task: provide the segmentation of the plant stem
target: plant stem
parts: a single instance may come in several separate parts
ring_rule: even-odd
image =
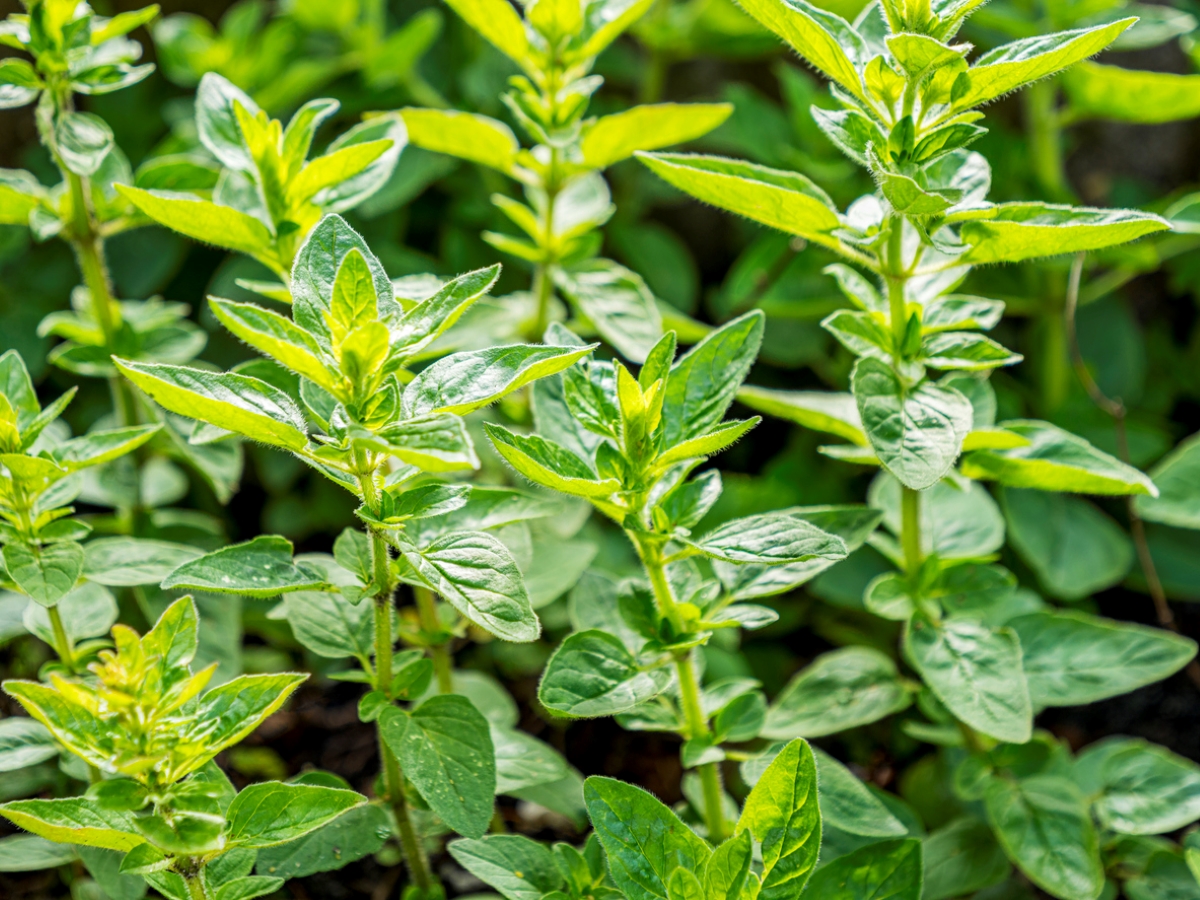
[[[686,627],[674,598],[665,570],[660,546],[635,536],[634,540],[644,563],[660,613],[666,617],[677,635],[685,634]],[[674,661],[678,678],[682,705],[689,738],[693,740],[705,738],[711,734],[701,701],[699,684],[689,650],[674,654]],[[723,790],[720,770],[716,762],[708,762],[698,768],[703,790],[706,822],[710,841],[715,844],[721,843],[727,835],[723,811]]]
[[[902,514],[901,537],[906,572],[910,577],[915,576],[923,562],[921,539],[920,493],[916,490],[902,485]]]
[[[186,883],[191,900],[208,900],[207,894],[204,888],[202,876],[197,874],[183,877]]]
[[[1040,81],[1029,86],[1022,96],[1026,115],[1026,125],[1032,157],[1032,169],[1039,186],[1049,200],[1056,202],[1066,202],[1070,200],[1071,192],[1065,174],[1062,145],[1062,131],[1056,107],[1057,87],[1054,79]]]
[[[429,649],[440,694],[453,693],[452,658],[450,652],[448,638],[431,645]],[[417,587],[415,593],[419,619],[422,630],[430,634],[438,634],[441,630],[441,623],[438,615],[435,594],[427,588]]]
[[[887,287],[889,310],[895,353],[899,354],[905,335],[907,323],[905,284],[908,278],[903,259],[903,220],[896,216],[892,221],[883,268]],[[902,517],[900,538],[904,556],[904,569],[910,577],[915,576],[923,561],[921,539],[920,492],[901,484]]]
[[[55,649],[62,663],[73,673],[76,669],[72,644],[67,634],[59,611],[57,606],[52,606],[47,609],[53,632]]]
[[[427,857],[412,822],[404,792],[403,774],[398,760],[384,739],[377,724],[377,738],[384,779],[384,788],[395,818],[402,851],[410,876],[423,897],[428,895],[433,882]],[[389,551],[385,536],[372,528],[369,532],[375,599],[375,688],[390,697],[391,691],[393,647],[392,622],[393,586],[389,563]],[[358,478],[364,501],[373,512],[379,512],[379,495],[377,486],[364,454],[358,458],[360,472]]]
[[[63,167],[71,194],[72,222],[69,241],[74,249],[84,282],[90,295],[92,313],[101,330],[106,350],[112,355],[118,352],[116,337],[120,326],[119,315],[114,314],[115,303],[103,251],[103,240],[94,222],[88,201],[87,187],[82,177]],[[114,374],[109,381],[118,422],[121,426],[136,425],[136,413],[132,392],[124,380]]]
[[[553,282],[549,271],[550,265],[544,263],[538,265],[535,270],[533,280],[533,293],[537,302],[537,310],[535,319],[528,336],[531,341],[541,341],[549,322],[550,307],[553,296]]]

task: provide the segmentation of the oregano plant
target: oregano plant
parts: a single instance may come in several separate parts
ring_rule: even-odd
[[[597,57],[649,8],[649,2],[582,2],[578,0],[539,0],[526,6],[524,19],[505,0],[457,0],[449,5],[472,27],[521,69],[501,98],[516,122],[535,146],[523,148],[507,124],[487,116],[448,110],[407,108],[398,112],[414,145],[469,160],[505,174],[522,185],[527,203],[496,192],[491,200],[525,235],[521,237],[486,231],[481,237],[495,248],[534,266],[530,302],[520,309],[524,336],[538,339],[553,318],[556,289],[584,328],[599,335],[625,357],[640,362],[662,334],[662,315],[654,297],[639,274],[598,255],[603,240],[598,230],[615,212],[602,171],[641,150],[655,149],[699,138],[721,124],[733,109],[727,104],[657,104],[637,106],[612,115],[584,118],[591,98],[604,79],[591,73]]]
[[[282,878],[251,875],[258,851],[296,840],[366,802],[366,798],[350,790],[313,783],[264,782],[237,791],[212,758],[243,739],[283,704],[306,676],[292,673],[242,676],[205,691],[217,665],[192,673],[190,665],[197,651],[199,619],[190,597],[183,597],[171,605],[144,637],[121,624],[112,628],[111,649],[100,649],[86,674],[51,674],[49,684],[9,679],[2,686],[55,740],[101,775],[81,797],[21,800],[0,805],[0,815],[47,841],[78,846],[82,852],[106,851],[120,855],[118,875],[141,876],[168,900],[209,900],[231,896],[252,898],[275,892],[283,883]]]
[[[977,106],[1098,52],[1133,22],[1129,19],[1002,46],[969,63],[970,44],[951,43],[974,4],[872,4],[852,24],[799,0],[764,0],[743,6],[831,80],[840,111],[813,110],[819,124],[836,146],[870,171],[879,189],[839,213],[821,188],[802,175],[721,158],[662,154],[640,155],[654,172],[698,198],[825,246],[848,261],[828,269],[855,308],[827,316],[823,324],[856,358],[848,394],[744,389],[739,396],[748,405],[850,441],[820,448],[835,459],[882,468],[870,497],[892,535],[874,535],[872,542],[897,568],[870,581],[862,600],[867,611],[903,623],[902,657],[925,684],[917,698],[931,725],[913,727],[912,736],[963,750],[952,764],[954,789],[963,800],[984,802],[984,821],[1005,856],[1039,887],[1060,898],[1095,900],[1104,889],[1106,864],[1092,816],[1113,827],[1094,806],[1116,774],[1101,761],[1107,751],[1137,753],[1147,769],[1170,765],[1160,751],[1120,744],[1085,754],[1074,769],[1059,742],[1032,729],[1035,710],[1114,696],[1176,672],[1195,654],[1195,643],[1166,633],[1028,603],[1011,573],[989,558],[1004,541],[994,502],[978,482],[995,482],[1007,492],[1050,491],[1099,495],[1158,494],[1150,478],[1056,426],[1036,419],[995,422],[995,401],[986,373],[1022,360],[986,335],[1003,314],[1002,302],[953,292],[971,266],[1110,247],[1169,227],[1154,214],[1031,203],[990,203],[988,161],[965,147],[983,133]],[[768,713],[767,735],[825,734],[879,718],[909,705],[893,665],[882,659],[865,680],[845,649],[818,660],[787,689]],[[811,690],[841,683],[862,699],[840,707],[832,720]],[[969,872],[947,895],[973,889]]]
[[[517,766],[531,747],[506,728],[495,729],[466,696],[456,695],[448,644],[467,622],[505,641],[532,642],[541,630],[511,551],[488,528],[542,514],[532,499],[493,489],[473,499],[470,485],[430,480],[427,476],[469,471],[480,465],[463,416],[587,356],[596,345],[516,345],[450,354],[414,373],[407,367],[496,282],[499,266],[453,278],[430,296],[400,296],[365,243],[338,215],[325,216],[298,252],[289,278],[293,318],[250,304],[211,298],[212,311],[232,332],[271,359],[262,379],[253,376],[116,360],[124,375],[166,409],[197,419],[197,428],[231,432],[291,453],[356,496],[363,529],[345,531],[324,563],[292,557],[292,544],[282,537],[263,536],[189,560],[166,577],[161,586],[260,597],[305,593],[284,609],[299,639],[319,655],[357,658],[364,680],[374,688],[359,705],[362,719],[378,723],[384,785],[413,885],[422,896],[435,896],[437,888],[406,796],[409,784],[447,827],[472,837],[487,831],[497,788],[497,742]],[[395,592],[402,582],[415,588],[416,616],[398,634],[414,651],[395,654]],[[458,513],[459,527],[423,527],[424,522]],[[551,761],[548,781],[566,774]],[[436,696],[422,696],[436,675]],[[420,701],[406,712],[399,700]]]

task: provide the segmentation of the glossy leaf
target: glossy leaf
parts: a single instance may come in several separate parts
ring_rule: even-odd
[[[747,830],[760,843],[763,866],[759,896],[763,900],[782,900],[796,896],[810,879],[817,860],[821,833],[821,821],[818,799],[816,763],[807,742],[797,739],[787,745],[764,772],[748,796],[737,824],[737,834]]]
[[[1079,789],[1069,779],[1053,775],[1039,775],[1020,780],[994,779],[989,782],[984,799],[989,822],[1003,848],[1015,865],[1038,886],[1064,900],[1096,900],[1105,884],[1098,839]]]
[[[455,831],[468,837],[481,837],[487,830],[492,814],[496,778],[493,747],[486,721],[466,697],[451,694],[436,696],[424,702],[410,714],[390,706],[379,719],[381,736],[400,761],[402,770],[436,815]]]
[[[326,824],[347,811],[366,802],[366,798],[356,792],[312,785],[267,782],[251,785],[239,792],[226,813],[227,824],[225,836],[230,845],[252,848],[271,847],[303,836]]]
[[[223,548],[183,564],[163,580],[162,587],[229,593],[255,597],[269,597],[293,591],[319,589],[325,582],[324,576],[313,568],[292,562],[292,543],[279,536],[262,535],[247,542]]]
[[[642,669],[635,658],[618,638],[602,631],[590,630],[570,635],[556,651],[547,664],[538,692],[539,701],[548,709],[558,714],[574,718],[588,718],[613,715],[630,709],[662,692],[670,681],[669,670],[662,668]]]
[[[606,853],[612,879],[629,900],[664,900],[668,897],[667,882],[678,867],[694,872],[702,872],[711,855],[709,847],[669,809],[648,792],[638,787],[608,778],[592,777],[585,781],[585,801],[593,827]]]
[[[214,373],[186,367],[128,361],[117,359],[116,363],[121,372],[162,406],[180,415],[197,419],[261,442],[291,450],[300,450],[307,445],[306,426],[302,413],[284,392],[258,379],[232,373]]]
[[[865,647],[846,647],[823,654],[793,678],[770,706],[763,737],[778,739],[824,736],[869,723],[907,708],[911,701],[910,693],[901,682],[895,664],[879,651]]]
[[[1013,630],[990,628],[970,619],[947,619],[938,624],[918,614],[907,624],[904,636],[904,651],[910,662],[945,706],[970,726],[1000,740],[1022,743],[1030,738],[1032,725],[1032,711],[1028,689],[1023,671],[1019,640]]]

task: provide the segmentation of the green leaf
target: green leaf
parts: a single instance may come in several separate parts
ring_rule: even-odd
[[[1036,706],[1076,706],[1123,694],[1165,678],[1182,668],[1196,655],[1196,642],[1165,630],[1105,619],[1070,610],[1029,614],[1015,619],[1009,623],[1020,639],[1031,698]]]
[[[315,873],[336,870],[378,851],[392,832],[392,826],[383,807],[372,804],[354,807],[320,828],[302,837],[277,846],[258,850],[255,869],[259,875],[274,875],[288,879],[302,878]]]
[[[403,462],[427,472],[436,473],[477,469],[480,463],[463,419],[454,414],[434,414],[399,421],[380,430],[374,435],[384,443],[380,446]],[[371,443],[373,439],[366,439],[363,443]]]
[[[560,781],[569,776],[571,770],[565,759],[549,746],[526,732],[502,726],[493,721],[491,727],[497,772],[496,794],[512,794],[526,788]]]
[[[463,274],[445,283],[438,291],[409,310],[402,319],[391,328],[393,347],[402,347],[404,353],[410,355],[419,351],[456,323],[467,310],[493,287],[500,274],[500,265],[495,265]]]
[[[694,541],[686,542],[707,556],[733,563],[753,563],[773,565],[803,562],[812,559],[840,560],[846,557],[846,547],[841,538],[826,532],[804,519],[787,515],[769,513],[729,521]]]
[[[819,792],[819,804],[822,822],[847,833],[871,837],[897,837],[906,834],[905,827],[867,787],[862,781],[840,762],[818,748],[812,748],[818,774]]]
[[[1200,529],[1200,433],[1182,442],[1151,470],[1150,475],[1160,492],[1158,497],[1138,496],[1135,500],[1135,509],[1142,519],[1182,528]]]
[[[317,193],[348,181],[359,175],[393,147],[393,141],[388,139],[356,141],[336,148],[332,147],[325,154],[310,161],[288,184],[288,197],[294,204],[312,199]]]
[[[145,840],[135,829],[133,816],[126,812],[104,809],[80,797],[53,800],[22,800],[0,805],[0,814],[19,827],[56,843],[77,844],[127,852]]]
[[[570,635],[555,652],[547,664],[538,692],[539,701],[548,709],[558,714],[573,718],[588,718],[616,715],[652,698],[665,690],[672,677],[668,668],[656,667],[643,670],[635,658],[618,638],[603,631],[589,630]]]
[[[62,619],[65,632],[72,642],[106,636],[118,617],[117,601],[110,591],[97,583],[83,582],[62,598],[56,606]],[[52,646],[56,643],[48,611],[39,604],[31,603],[26,606],[23,622],[27,630]]]
[[[39,871],[73,863],[79,856],[72,845],[52,842],[33,834],[13,834],[0,839],[0,872],[8,873],[13,872]]]
[[[189,726],[195,733],[194,740],[203,741],[203,754],[189,756],[174,773],[177,778],[197,770],[224,749],[240,742],[251,733],[267,718],[279,709],[308,675],[293,673],[273,673],[275,674],[241,675],[206,693],[199,702]]]
[[[716,848],[704,869],[704,896],[713,900],[722,900],[741,897],[748,880],[753,854],[753,842],[749,831],[743,831],[734,838],[727,840]],[[691,874],[687,869],[679,870]]]
[[[38,546],[21,542],[8,543],[3,548],[3,560],[9,576],[24,593],[43,606],[53,606],[73,589],[82,572],[84,563],[84,550],[78,543],[68,541]]]
[[[973,410],[969,400],[956,389],[923,381],[914,388],[908,388],[888,365],[877,359],[862,358],[856,364],[851,377],[853,390],[863,424],[871,445],[884,467],[906,486],[918,490],[930,488],[949,472],[959,454],[963,441],[972,428]]]
[[[954,103],[955,109],[968,109],[980,105],[1027,84],[1037,81],[1098,53],[1135,22],[1137,18],[1126,18],[1099,26],[1054,33],[1024,39],[1000,46],[978,58],[967,74],[967,89],[956,96]]]
[[[355,251],[362,255],[371,274],[380,320],[388,324],[401,316],[403,310],[396,301],[392,283],[382,265],[372,253],[361,236],[339,215],[325,215],[310,233],[296,254],[292,270],[290,287],[293,299],[293,317],[296,324],[310,333],[322,347],[329,348],[331,341],[331,331],[327,316],[331,316],[331,308],[338,274],[347,258]]]
[[[842,648],[823,654],[793,678],[771,705],[762,736],[775,739],[792,739],[798,737],[819,737],[873,722],[907,708],[911,702],[910,692],[903,685],[893,661],[877,650],[862,646]]]
[[[379,720],[380,735],[400,761],[402,771],[440,819],[453,830],[467,837],[480,837],[486,832],[492,816],[496,778],[493,747],[487,721],[465,696],[446,694],[430,698],[409,714],[395,707],[386,709]]]
[[[907,658],[933,692],[952,713],[972,727],[999,740],[1022,743],[1030,739],[1032,725],[1032,709],[1022,665],[1020,644],[1016,634],[1009,628],[991,628],[970,619],[947,619],[937,624],[920,613],[907,623],[904,634],[904,651]]]
[[[779,35],[811,65],[828,78],[860,99],[866,99],[858,70],[873,56],[866,42],[846,20],[835,14],[801,0],[751,0],[742,7],[764,26]]]
[[[284,316],[253,304],[239,303],[210,296],[209,305],[217,319],[235,335],[261,352],[273,358],[286,368],[328,390],[335,390],[338,386],[338,380],[333,373],[332,363],[311,335]]]
[[[129,453],[148,442],[163,427],[158,424],[97,431],[66,441],[56,446],[52,452],[56,461],[70,471],[103,464]]]
[[[255,217],[228,206],[219,205],[191,194],[158,190],[151,191],[116,183],[115,188],[122,196],[148,217],[173,230],[199,241],[254,256],[278,271],[278,264],[274,259],[274,237],[264,224]]]
[[[983,335],[966,332],[943,332],[927,335],[922,341],[920,356],[921,362],[932,368],[941,370],[986,371],[999,367],[1013,365],[1023,360],[1023,355],[1012,352],[997,342]]]
[[[922,849],[920,840],[909,839],[873,843],[837,858],[817,871],[811,880],[808,889],[814,898],[819,897],[823,900],[919,900],[922,896]]]
[[[675,869],[671,874],[667,883],[667,890],[668,900],[704,900],[705,892],[698,878],[691,870],[680,867]]]
[[[1155,124],[1194,118],[1200,114],[1200,76],[1130,69],[1085,61],[1068,71],[1063,80],[1071,116],[1100,118],[1142,124]]]
[[[498,538],[485,532],[455,532],[438,538],[419,550],[405,550],[404,557],[437,594],[443,597],[464,616],[480,627],[506,640],[520,642],[535,641],[540,634],[541,626],[531,606],[521,573],[510,552]]]
[[[711,333],[672,365],[668,376],[662,414],[664,449],[669,449],[684,441],[709,432],[721,421],[755,359],[762,340],[765,318],[761,312],[753,311],[733,320]]]
[[[135,537],[111,537],[92,540],[85,544],[83,574],[89,581],[104,585],[118,587],[158,584],[179,566],[202,555],[198,549],[187,545]]]
[[[281,536],[261,535],[250,541],[226,547],[183,564],[163,580],[162,587],[169,589],[179,588],[266,598],[293,591],[320,589],[326,582],[324,575],[314,569],[292,562],[292,543]]]
[[[656,463],[660,470],[682,461],[712,456],[722,451],[735,443],[761,421],[760,416],[745,420],[728,421],[719,426],[713,431],[679,443],[658,457]]]
[[[734,110],[728,103],[710,104],[693,103],[687,104],[661,103],[636,106],[618,113],[601,117],[585,127],[581,143],[584,161],[589,166],[602,170],[639,150],[653,150],[689,141],[704,135],[724,122]]]
[[[1161,900],[1168,897],[1193,898],[1199,894],[1195,872],[1196,851],[1194,847],[1187,847],[1182,857],[1172,850],[1157,850],[1151,854],[1142,872],[1123,883],[1123,893],[1131,900]]]
[[[970,816],[962,816],[935,830],[924,841],[924,882],[922,900],[944,900],[964,896],[1004,881],[1011,871],[1011,866],[988,825]]]
[[[988,820],[998,840],[1013,863],[1037,885],[1062,900],[1097,900],[1105,884],[1097,836],[1082,796],[1073,782],[1060,776],[1038,775],[1017,781],[997,778],[989,781],[984,799]]]
[[[447,412],[461,415],[482,408],[533,381],[561,371],[592,352],[598,344],[579,347],[563,347],[540,345],[512,345],[457,353],[444,357],[425,369],[405,388],[401,404],[403,415],[414,416],[437,412]]]
[[[737,399],[749,407],[765,414],[793,422],[807,428],[839,436],[859,446],[867,446],[868,442],[854,397],[851,393],[775,390],[751,386],[742,386],[737,393]]]
[[[295,451],[303,449],[307,445],[306,424],[303,415],[292,400],[282,391],[258,379],[232,373],[214,373],[192,368],[114,359],[119,370],[157,402],[172,412],[208,423],[264,443]]]
[[[1028,259],[1099,249],[1126,243],[1148,234],[1169,229],[1169,224],[1157,215],[1136,211],[1064,206],[1037,202],[996,204],[986,220],[963,222],[960,231],[961,240],[972,246],[962,259],[963,263],[978,264],[1021,261]]]
[[[67,111],[59,113],[54,124],[54,146],[63,163],[74,175],[91,176],[97,172],[114,146],[113,132],[107,122],[92,113]]]
[[[563,876],[558,869],[553,854],[543,845],[521,835],[490,835],[478,840],[463,839],[450,843],[447,849],[456,862],[477,878],[497,890],[508,900],[540,900],[544,894],[557,890],[563,885]]]
[[[1134,549],[1131,541],[1119,525],[1089,502],[1073,496],[1046,492],[1010,489],[1004,492],[1003,499],[1010,543],[1035,573],[1045,592],[1051,596],[1067,600],[1078,600],[1118,583],[1128,574],[1134,563]]]
[[[790,900],[798,895],[809,880],[817,861],[821,832],[821,820],[818,801],[816,764],[810,746],[797,738],[788,744],[763,773],[747,798],[736,828],[737,834],[748,830],[761,845],[762,868],[760,900]]]
[[[339,592],[299,591],[283,595],[287,619],[297,640],[306,648],[319,656],[336,659],[350,657],[368,660],[373,653],[374,629],[374,609],[371,603],[352,604]]]
[[[227,845],[251,848],[270,847],[301,837],[321,827],[352,808],[366,803],[366,798],[353,791],[310,785],[267,782],[249,786],[238,793],[226,813],[227,824],[225,835]]]
[[[610,260],[593,259],[569,267],[555,269],[555,282],[566,297],[579,308],[595,327],[597,332],[623,356],[635,362],[643,362],[662,335],[662,320],[654,297],[639,274]]]
[[[1104,495],[1143,494],[1157,496],[1157,490],[1151,480],[1141,472],[1098,450],[1086,441],[1049,423],[1035,420],[1015,420],[999,423],[1004,427],[1029,441],[1028,445],[1014,448],[975,451],[965,456],[960,470],[970,478],[998,481],[1007,486],[1043,490]]]
[[[752,163],[720,157],[685,154],[639,153],[637,158],[667,182],[702,201],[833,249],[838,249],[840,242],[830,233],[841,225],[838,215],[829,197],[813,182],[799,173],[772,169]]]
[[[537,484],[572,495],[597,499],[609,496],[621,489],[621,483],[613,478],[599,479],[589,465],[564,447],[535,435],[525,436],[515,434],[497,425],[485,422],[484,429],[499,454],[520,474]]]
[[[1121,834],[1150,835],[1174,832],[1200,818],[1200,767],[1190,760],[1140,739],[1118,737],[1106,739],[1090,746],[1081,752],[1075,763],[1076,779],[1092,800],[1095,812],[1104,827]]]
[[[711,855],[710,847],[669,809],[646,790],[613,779],[593,776],[585,780],[585,801],[592,824],[606,853],[612,879],[629,900],[664,900],[668,897],[667,882],[675,870],[682,867],[692,872],[702,872]]]
[[[410,108],[401,109],[401,115],[408,130],[409,142],[415,146],[464,159],[508,173],[513,172],[520,146],[510,128],[502,122],[485,116],[451,110]],[[459,0],[465,4],[477,0]],[[491,0],[501,6],[503,0]]]
[[[257,115],[259,107],[251,98],[225,78],[214,72],[207,72],[200,80],[195,99],[196,125],[200,142],[225,166],[234,170],[249,171],[254,167],[234,111],[236,104],[252,115]]]
[[[50,732],[39,722],[33,719],[21,716],[10,716],[0,720],[0,772],[8,772],[24,768],[57,757],[59,749]]]

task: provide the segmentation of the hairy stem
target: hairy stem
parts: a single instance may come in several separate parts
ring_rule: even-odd
[[[106,350],[111,354],[118,354],[116,340],[120,322],[115,306],[109,273],[104,258],[103,241],[91,212],[86,185],[83,178],[63,167],[71,195],[72,221],[68,239],[75,253],[82,276],[90,296],[92,313],[102,333]],[[123,426],[136,424],[136,412],[132,391],[124,380],[114,375],[109,381],[118,423]]]
[[[889,313],[895,350],[898,355],[905,336],[907,321],[905,286],[909,276],[904,266],[903,255],[903,220],[898,217],[893,219],[883,266],[888,295]],[[904,569],[909,576],[915,576],[923,561],[921,537],[920,496],[917,490],[901,485],[902,512],[900,540],[904,556]]]
[[[387,744],[377,724],[377,739],[383,771],[384,788],[395,819],[403,855],[412,880],[423,896],[428,895],[433,882],[428,860],[411,818],[405,796],[403,775],[398,759]],[[375,598],[375,688],[391,698],[393,646],[392,609],[394,588],[389,563],[389,551],[385,536],[372,528],[369,534]],[[364,455],[359,457],[359,483],[365,503],[374,512],[379,512],[379,491],[367,459]]]
[[[711,734],[707,718],[704,713],[700,697],[700,687],[689,651],[675,654],[674,661],[679,683],[681,699],[689,739],[701,739]],[[685,626],[667,578],[660,548],[657,544],[634,538],[648,574],[659,611],[666,617],[677,635],[685,633]],[[716,762],[710,762],[698,767],[704,798],[706,823],[711,843],[719,844],[726,838],[727,832],[723,811],[723,793],[721,773]]]
[[[209,900],[207,893],[204,888],[202,876],[199,873],[194,875],[185,875],[184,880],[188,889],[189,897],[193,900]]]
[[[452,671],[453,665],[448,638],[431,645],[429,649],[440,694],[453,693],[453,678]],[[441,630],[441,623],[438,615],[435,594],[427,588],[416,587],[415,592],[417,609],[422,630],[430,634],[438,634]]]
[[[76,668],[72,643],[66,632],[58,606],[52,606],[47,609],[53,632],[55,650],[61,661],[71,672],[75,672]]]

